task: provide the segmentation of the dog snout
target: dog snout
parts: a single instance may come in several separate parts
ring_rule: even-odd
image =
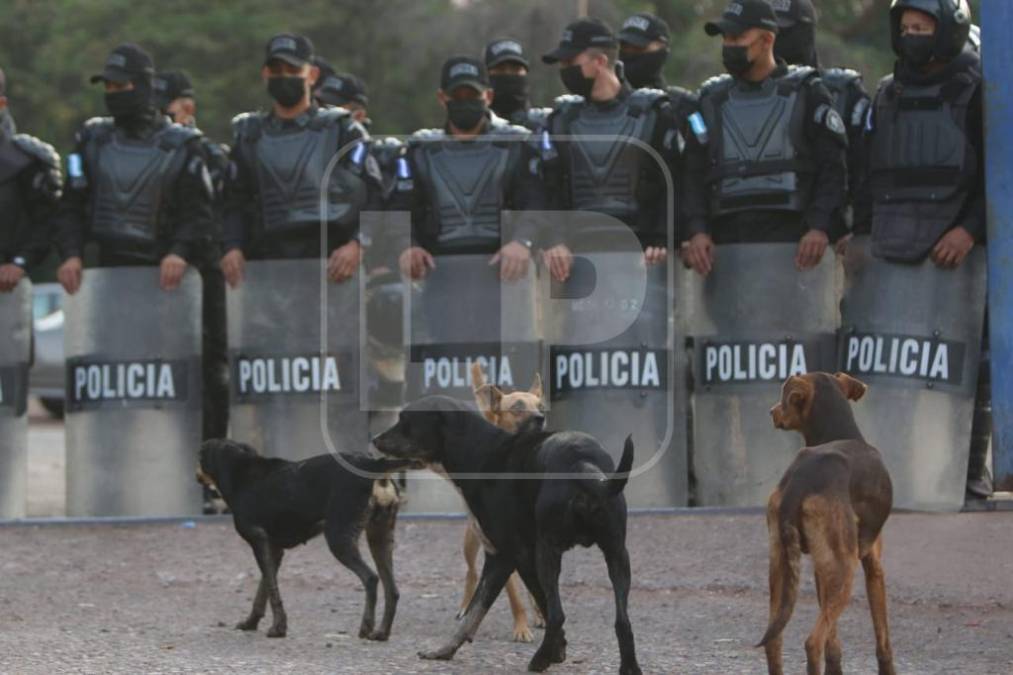
[[[774,427],[779,429],[783,428],[783,423],[782,416],[781,405],[782,404],[778,403],[770,409],[770,414],[772,418]]]

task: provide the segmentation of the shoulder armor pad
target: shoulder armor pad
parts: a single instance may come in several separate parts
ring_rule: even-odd
[[[84,122],[77,135],[79,142],[85,142],[90,139],[104,134],[111,133],[114,128],[114,121],[112,117],[103,117],[99,116],[90,118]]]
[[[27,154],[47,165],[49,168],[60,169],[60,157],[53,146],[27,134],[15,134],[12,140],[15,145]]]
[[[694,92],[678,86],[670,86],[666,88],[666,93],[673,103],[678,104],[684,101],[695,103],[698,101],[698,95]]]
[[[532,132],[524,126],[512,124],[502,118],[494,117],[490,128],[490,132],[498,136],[509,136],[528,135]]]
[[[409,143],[420,143],[442,139],[445,135],[445,133],[442,129],[436,128],[426,128],[424,129],[420,129],[414,132],[409,139]]]
[[[260,126],[263,114],[259,112],[248,112],[241,113],[233,117],[231,123],[234,135],[238,137],[248,135]]]
[[[635,90],[630,94],[630,98],[633,99],[642,100],[646,102],[653,103],[661,99],[667,98],[668,95],[666,91],[654,88],[640,88]]]
[[[808,66],[801,66],[789,65],[787,74],[786,74],[783,79],[803,82],[811,78],[819,75],[817,70]]]
[[[862,79],[862,75],[858,72],[852,69],[846,68],[835,67],[831,68],[823,69],[821,76],[824,78],[839,78],[845,80],[849,80]]]
[[[702,97],[720,88],[729,86],[735,81],[730,74],[721,74],[707,79],[701,84],[698,95]]]
[[[322,107],[317,110],[316,118],[327,124],[331,124],[347,118],[349,120],[351,119],[349,110],[339,107]]]
[[[552,108],[544,107],[533,107],[527,110],[528,120],[539,121],[545,121],[552,112]]]
[[[389,137],[375,138],[371,142],[377,147],[383,149],[394,149],[402,147],[404,144],[400,139],[388,136]]]
[[[169,142],[175,146],[181,146],[194,139],[202,137],[202,132],[198,129],[181,125],[176,123],[171,123],[164,132],[165,137]]]
[[[565,94],[557,97],[554,101],[554,108],[557,110],[561,108],[570,106],[581,103],[585,100],[582,96],[570,94]]]

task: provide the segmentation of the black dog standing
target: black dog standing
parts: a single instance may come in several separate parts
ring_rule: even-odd
[[[250,615],[235,627],[242,630],[256,630],[270,599],[274,621],[267,637],[285,637],[287,630],[287,620],[278,588],[277,576],[285,550],[307,542],[322,532],[334,557],[361,580],[366,592],[366,601],[359,633],[360,638],[382,641],[389,637],[399,597],[393,574],[394,530],[400,497],[394,482],[383,478],[376,480],[348,470],[336,456],[322,455],[298,462],[260,456],[251,446],[226,440],[210,440],[202,444],[197,478],[203,485],[217,489],[231,510],[237,532],[251,547],[262,575]],[[342,459],[361,472],[384,474],[411,466],[414,462],[341,455]],[[384,588],[384,612],[380,628],[374,629],[378,575],[362,560],[357,543],[363,529]]]
[[[466,405],[448,397],[427,397],[403,409],[396,425],[373,440],[378,450],[393,457],[420,461],[449,477],[460,491],[488,543],[479,585],[454,635],[440,649],[419,654],[426,659],[450,659],[465,641],[470,641],[511,574],[517,570],[546,618],[545,638],[527,667],[536,673],[566,659],[565,618],[558,591],[562,554],[575,546],[597,545],[604,555],[615,594],[617,635],[621,656],[620,675],[641,674],[635,654],[634,637],[626,608],[632,575],[625,541],[627,510],[623,492],[633,460],[632,440],[627,439],[618,469],[596,439],[583,433],[526,431],[513,435],[492,425]]]

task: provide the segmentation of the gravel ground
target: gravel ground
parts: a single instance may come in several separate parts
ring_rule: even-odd
[[[354,577],[332,559],[321,539],[287,555],[279,581],[290,621],[287,639],[266,639],[267,618],[258,633],[242,633],[231,627],[247,613],[258,580],[253,557],[225,520],[153,525],[17,526],[0,528],[0,672],[9,673],[465,673],[522,672],[535,646],[509,642],[510,620],[505,600],[496,603],[473,644],[463,646],[452,663],[419,661],[415,652],[436,642],[451,630],[464,566],[459,553],[464,521],[406,520],[399,524],[396,565],[402,600],[390,642],[370,644],[355,637],[363,596]],[[631,611],[641,665],[647,673],[765,673],[762,651],[751,648],[766,624],[766,533],[761,515],[632,516],[629,539],[634,573]],[[899,673],[1013,673],[1013,513],[949,515],[896,514],[887,525],[885,559],[894,649]],[[604,564],[594,551],[578,550],[565,557],[563,595],[569,641],[568,662],[549,671],[560,673],[615,673],[618,667],[611,596]],[[841,631],[846,672],[875,673],[872,632],[860,576],[853,602],[843,616]],[[810,570],[806,566],[803,592],[786,636],[786,665],[792,673],[804,669],[803,640],[816,615]]]

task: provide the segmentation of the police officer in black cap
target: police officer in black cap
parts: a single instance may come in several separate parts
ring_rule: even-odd
[[[362,79],[351,73],[338,73],[323,57],[315,56],[314,63],[320,70],[320,75],[313,88],[313,96],[318,105],[340,107],[348,110],[352,117],[368,130],[371,124],[368,114],[368,94],[366,84]]]
[[[370,237],[359,228],[359,212],[370,205],[378,175],[375,162],[368,154],[368,132],[344,109],[318,106],[311,97],[311,90],[319,76],[319,68],[313,64],[313,47],[308,37],[284,32],[269,39],[261,74],[274,105],[269,113],[244,113],[233,119],[232,167],[226,185],[225,224],[225,254],[221,263],[227,282],[234,287],[241,282],[246,258],[307,258],[320,256],[320,220],[327,222],[328,278],[335,283],[350,279],[358,267]],[[321,185],[328,162],[340,151],[348,147],[332,172],[325,212],[321,214]]]
[[[617,40],[608,25],[596,18],[584,18],[568,25],[557,48],[542,57],[546,64],[559,64],[562,83],[573,95],[559,98],[548,127],[554,136],[573,135],[572,140],[546,142],[543,154],[546,179],[557,208],[603,213],[624,222],[640,238],[647,264],[659,264],[667,259],[668,231],[678,224],[668,222],[664,173],[651,156],[623,138],[634,138],[652,147],[660,154],[683,197],[675,203],[698,197],[700,185],[693,185],[694,177],[683,173],[679,155],[682,133],[677,113],[666,93],[655,89],[633,89],[619,76]],[[615,137],[619,153],[603,153],[600,148],[602,135]],[[546,252],[550,268],[561,260],[568,265],[565,255],[552,256],[557,247]]]
[[[812,0],[773,0],[779,28],[774,48],[775,57],[783,60],[790,65],[807,66],[820,70],[820,79],[832,96],[835,109],[845,123],[848,133],[848,196],[852,198],[861,179],[863,141],[862,136],[871,99],[863,84],[861,73],[851,69],[838,67],[821,69],[815,39],[817,16]],[[850,207],[845,215],[847,222],[851,220]],[[849,230],[852,223],[846,222]]]
[[[847,130],[815,68],[791,66],[774,57],[774,46],[779,27],[773,8],[764,0],[735,0],[729,4],[719,21],[706,23],[705,30],[710,36],[723,35],[723,61],[728,73],[704,82],[700,92],[701,110],[708,129],[709,142],[703,154],[691,148],[688,171],[707,174],[707,212],[690,214],[688,237],[683,249],[684,261],[704,276],[713,269],[713,244],[744,242],[799,242],[795,262],[800,270],[818,265],[829,243],[841,237],[842,211],[845,202]]]
[[[193,260],[202,277],[202,292],[203,440],[227,436],[229,408],[225,281],[219,263],[221,256],[221,219],[225,178],[228,168],[228,146],[214,142],[204,134],[199,137],[205,154],[214,191],[214,229],[203,234]],[[156,74],[154,86],[159,109],[177,124],[196,129],[196,93],[188,75],[181,71],[163,71]]]
[[[111,51],[102,72],[90,78],[93,83],[103,82],[109,117],[92,118],[78,131],[74,152],[68,157],[66,186],[57,213],[57,245],[63,261],[56,276],[68,293],[76,293],[82,280],[82,257],[87,241],[98,244],[98,266],[160,265],[162,289],[176,289],[189,263],[194,260],[208,233],[212,231],[212,186],[201,145],[199,130],[175,124],[158,111],[153,89],[154,67],[151,57],[135,44],[123,44]]]
[[[927,257],[941,268],[959,267],[975,245],[986,244],[986,218],[981,61],[969,38],[972,14],[967,0],[894,0],[889,15],[892,46],[898,58],[893,73],[880,82],[867,122],[867,182],[856,203],[856,232],[871,232],[873,255],[901,263],[918,263]],[[986,343],[979,375],[967,490],[974,496],[987,497],[993,490],[985,461],[991,425],[988,356]]]
[[[0,69],[0,215],[0,292],[9,292],[15,288],[31,266],[38,264],[47,255],[50,238],[50,221],[62,188],[62,177],[60,173],[60,159],[53,147],[30,135],[16,133],[6,94],[6,76]]]
[[[551,109],[532,107],[530,101],[529,63],[523,52],[523,48],[519,41],[509,38],[498,38],[488,43],[484,52],[484,60],[494,94],[491,109],[498,116],[513,124],[525,127],[537,134],[545,128]]]
[[[527,274],[537,233],[533,222],[519,218],[513,230],[502,236],[500,218],[503,211],[545,210],[545,194],[526,129],[494,118],[490,110],[493,94],[484,66],[480,61],[466,56],[455,56],[444,62],[437,98],[446,111],[446,123],[443,129],[422,130],[414,134],[410,142],[405,177],[399,182],[396,207],[412,214],[411,245],[401,253],[399,262],[402,273],[414,279],[422,279],[437,265],[434,256],[446,254],[489,254],[491,264],[499,264],[501,279],[512,282]],[[476,177],[487,176],[478,186],[474,186]],[[462,193],[462,186],[473,186],[468,194]]]

